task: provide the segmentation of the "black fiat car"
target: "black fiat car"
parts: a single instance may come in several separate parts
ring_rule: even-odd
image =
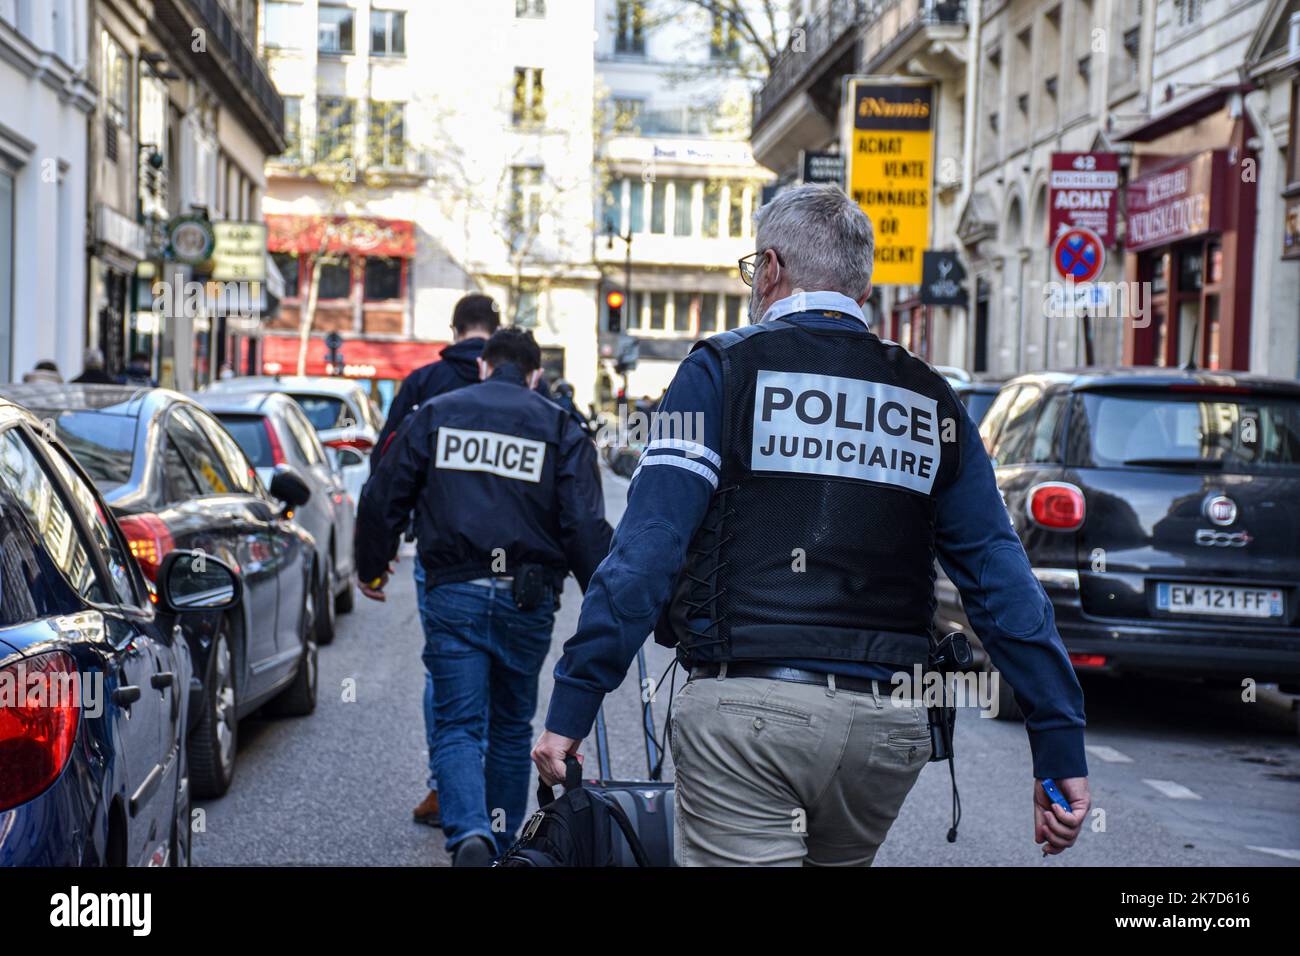
[[[311,536],[294,519],[294,510],[309,501],[310,489],[290,467],[277,472],[265,487],[240,448],[216,418],[191,399],[169,389],[103,385],[26,384],[5,386],[0,394],[25,406],[76,458],[105,498],[146,578],[155,584],[161,565],[173,549],[187,549],[218,557],[240,574],[244,597],[238,609],[187,615],[181,623],[194,660],[188,744],[192,788],[196,797],[219,797],[229,788],[235,769],[239,720],[261,707],[290,717],[314,711],[317,676],[316,614],[319,553]]]
[[[1035,373],[1007,382],[980,425],[1009,516],[1052,603],[1061,636],[1078,671],[1196,677],[1238,684],[1245,677],[1295,692],[1300,685],[1300,383],[1237,373],[1144,368]],[[943,578],[938,589],[940,624],[967,626],[955,588]],[[1019,716],[1008,694],[999,704],[1004,716]]]

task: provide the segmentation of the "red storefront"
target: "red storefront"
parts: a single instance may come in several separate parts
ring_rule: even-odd
[[[285,295],[278,315],[267,327],[261,355],[262,372],[296,373],[298,363],[300,316],[308,297],[313,266],[320,261],[320,281],[317,305],[308,344],[306,374],[327,374],[325,336],[334,332],[342,337],[343,375],[372,381],[401,380],[414,369],[433,360],[447,343],[411,341],[413,322],[411,275],[417,247],[415,225],[412,221],[364,217],[267,215],[268,247],[285,281]]]
[[[1139,300],[1146,305],[1146,313],[1125,324],[1124,362],[1135,365],[1181,366],[1190,360],[1199,368],[1248,370],[1256,210],[1256,176],[1246,174],[1257,160],[1249,145],[1253,132],[1239,102],[1241,88],[1217,89],[1180,109],[1122,137],[1144,147],[1135,156],[1135,175],[1125,188],[1126,281],[1144,284]]]
[[[345,340],[343,348],[344,366],[343,373],[345,377],[379,381],[386,380],[400,381],[415,369],[435,360],[449,343],[420,341],[375,341],[356,338]],[[297,368],[299,345],[298,337],[268,335],[263,339],[262,374],[295,374]],[[305,372],[308,376],[334,374],[327,366],[327,349],[322,336],[312,336],[309,341]]]

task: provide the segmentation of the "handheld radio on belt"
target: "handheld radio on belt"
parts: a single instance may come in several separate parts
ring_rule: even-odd
[[[947,760],[949,764],[953,798],[952,825],[947,835],[948,842],[955,842],[961,814],[960,800],[955,778],[954,747],[956,708],[948,693],[951,676],[970,668],[973,662],[973,656],[969,641],[961,631],[955,631],[932,643],[929,665],[932,671],[942,675],[944,694],[940,704],[927,708],[932,746],[931,761]]]

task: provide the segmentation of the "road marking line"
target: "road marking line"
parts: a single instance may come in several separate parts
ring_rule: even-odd
[[[1143,782],[1155,789],[1167,797],[1173,799],[1201,799],[1200,795],[1186,787],[1174,781],[1151,779],[1143,779]]]
[[[1288,859],[1300,861],[1300,849],[1291,849],[1275,848],[1247,845],[1247,848],[1259,852],[1274,855]]]
[[[1098,745],[1085,745],[1086,752],[1096,757],[1104,762],[1113,763],[1132,763],[1133,759],[1119,751],[1108,746]]]

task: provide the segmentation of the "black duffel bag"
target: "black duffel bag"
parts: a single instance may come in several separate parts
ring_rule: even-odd
[[[580,764],[571,754],[565,758],[566,776],[563,794],[557,798],[551,787],[539,781],[538,796],[539,808],[526,823],[517,841],[509,848],[496,865],[502,867],[616,867],[622,865],[624,847],[629,849],[637,866],[649,866],[645,851],[625,811],[615,800],[598,791],[583,787]]]

